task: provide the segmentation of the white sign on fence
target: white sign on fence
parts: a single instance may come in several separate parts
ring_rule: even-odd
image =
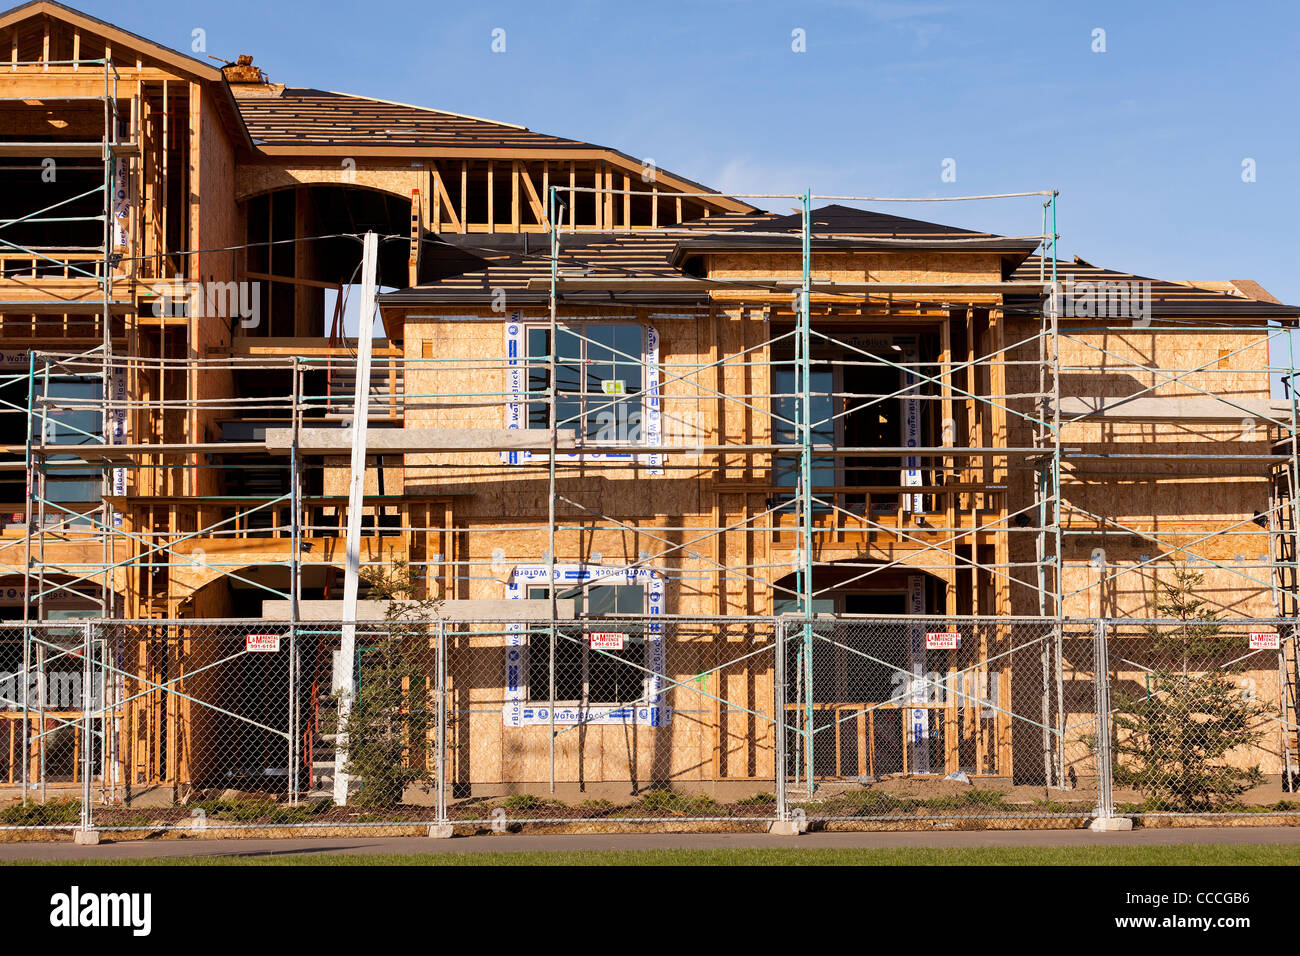
[[[280,634],[246,634],[246,652],[279,652],[281,636]]]
[[[925,636],[926,650],[955,650],[960,648],[960,632],[947,632],[927,632]]]
[[[1280,650],[1280,637],[1279,632],[1249,632],[1249,648],[1252,650]]]
[[[623,651],[626,635],[622,632],[590,632],[589,637],[590,649],[606,651]]]

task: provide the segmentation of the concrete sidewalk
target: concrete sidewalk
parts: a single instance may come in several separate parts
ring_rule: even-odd
[[[1139,846],[1233,844],[1300,844],[1300,827],[1251,827],[1150,828],[1118,833],[1095,833],[1085,830],[1031,830],[999,831],[812,833],[796,837],[780,837],[758,834],[485,835],[447,839],[363,837],[315,839],[174,839],[106,843],[93,847],[77,846],[69,842],[0,844],[0,861],[62,861],[172,857],[268,857],[285,855],[495,853],[499,852],[771,848],[828,849]]]

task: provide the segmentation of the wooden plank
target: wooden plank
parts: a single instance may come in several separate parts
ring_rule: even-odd
[[[544,452],[550,449],[549,432],[540,429],[472,428],[408,428],[370,429],[367,434],[367,450],[368,454],[452,453],[466,451],[523,451]],[[303,454],[340,454],[351,447],[352,430],[344,428],[299,428],[298,451]],[[268,428],[265,437],[265,451],[287,453],[291,446],[294,430],[287,428]],[[559,448],[567,453],[576,452],[577,446],[571,438],[560,442]]]
[[[551,617],[551,601],[546,599],[463,599],[440,601],[427,609],[427,619],[432,620],[461,621],[549,621]],[[344,621],[344,602],[340,600],[305,600],[299,602],[299,621]],[[419,607],[419,601],[371,601],[361,600],[356,602],[356,621],[380,621],[388,619],[390,607]],[[291,620],[291,602],[283,599],[269,599],[262,602],[261,620],[287,622]],[[571,597],[556,600],[556,620],[573,620],[576,616],[576,602]],[[418,620],[414,617],[402,620]]]

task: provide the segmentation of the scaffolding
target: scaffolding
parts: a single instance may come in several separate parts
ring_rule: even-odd
[[[26,395],[18,402],[0,398],[0,405],[9,415],[22,415],[25,423],[23,453],[22,471],[25,477],[27,505],[24,517],[22,619],[46,619],[45,599],[48,592],[66,587],[47,588],[46,542],[52,538],[69,541],[83,536],[73,525],[84,517],[49,501],[46,482],[51,470],[74,468],[56,456],[36,457],[32,447],[60,428],[81,440],[103,441],[111,434],[107,410],[115,400],[110,372],[113,362],[113,314],[121,309],[113,294],[116,266],[114,200],[118,163],[134,152],[137,144],[121,142],[118,100],[118,72],[111,58],[31,61],[18,61],[15,56],[10,70],[26,68],[76,72],[84,69],[103,71],[102,95],[94,96],[59,96],[58,100],[99,101],[103,107],[99,141],[5,142],[6,157],[41,156],[42,182],[58,183],[57,166],[63,160],[99,158],[103,181],[96,188],[64,196],[29,213],[0,221],[0,231],[19,225],[98,223],[101,227],[99,248],[46,249],[29,247],[0,235],[0,261],[4,278],[94,280],[99,290],[99,302],[86,298],[59,306],[64,313],[100,314],[101,344],[81,354],[86,363],[86,381],[98,383],[99,394],[92,404],[100,419],[99,434],[49,417],[49,366],[38,379],[36,352],[30,352],[26,374],[16,369],[0,378],[0,388],[26,384]],[[71,714],[47,714],[44,695],[38,695],[33,708],[28,693],[22,693],[22,734],[36,750],[35,770],[42,799],[46,789],[46,765],[49,719],[57,729],[73,726]],[[43,682],[47,667],[75,652],[57,641],[23,639],[22,673],[34,672]],[[99,565],[79,580],[101,580],[97,603],[100,616],[112,616],[108,536],[94,535],[101,547]],[[110,528],[115,522],[112,504],[113,472],[100,473],[101,491],[96,522]],[[0,303],[0,309],[41,314],[49,303],[34,299]],[[68,207],[96,195],[102,200],[98,215],[76,215]],[[26,795],[31,761],[23,761],[22,784]],[[59,514],[51,522],[46,508],[51,505]],[[22,103],[26,97],[6,96],[3,100]],[[32,719],[37,721],[35,733],[30,731]],[[33,535],[33,522],[41,531]]]
[[[826,596],[892,570],[919,570],[950,582],[945,618],[958,623],[1029,606],[1051,635],[1038,643],[1043,776],[1052,786],[1067,786],[1065,634],[1082,605],[1166,560],[1189,559],[1270,592],[1278,618],[1295,616],[1298,528],[1295,362],[1275,363],[1272,343],[1292,330],[1283,320],[1150,321],[1141,334],[1237,335],[1248,339],[1207,361],[1157,367],[1095,337],[1132,334],[1135,326],[1066,323],[1058,268],[1056,191],[898,200],[886,197],[738,194],[732,199],[799,203],[797,230],[746,229],[744,237],[791,243],[798,269],[738,277],[588,276],[565,244],[564,210],[582,193],[612,202],[632,191],[552,186],[548,196],[550,231],[544,353],[461,356],[382,354],[371,360],[378,374],[360,413],[406,427],[371,429],[360,467],[370,458],[428,456],[418,467],[445,485],[535,474],[545,483],[546,514],[508,524],[452,524],[453,492],[363,495],[364,517],[343,506],[347,496],[303,487],[314,461],[348,453],[349,430],[318,425],[343,417],[339,392],[310,385],[352,369],[356,383],[369,378],[346,346],[324,356],[177,358],[115,355],[110,330],[112,268],[109,211],[116,123],[106,91],[105,174],[104,343],[88,352],[32,352],[27,373],[25,467],[37,516],[23,534],[24,620],[46,620],[49,595],[98,580],[103,619],[126,607],[147,610],[157,584],[169,593],[162,618],[178,616],[178,572],[199,570],[289,605],[291,648],[301,627],[305,573],[341,564],[337,552],[310,554],[312,546],[342,535],[343,518],[369,522],[370,542],[357,565],[374,570],[393,563],[383,551],[385,531],[400,539],[400,558],[419,573],[426,594],[461,600],[510,572],[502,559],[456,543],[480,535],[543,535],[549,653],[549,784],[556,787],[556,651],[564,639],[557,571],[569,560],[600,568],[600,558],[573,544],[601,532],[627,532],[638,542],[637,558],[618,562],[621,574],[643,569],[716,598],[736,579],[788,609],[775,633],[797,645],[794,780],[809,796],[818,788],[814,654]],[[963,201],[1042,198],[1042,230],[1023,236],[928,238],[915,243],[956,249],[994,239],[1037,243],[1039,281],[875,282],[818,277],[822,244],[851,239],[869,250],[872,239],[815,227],[815,204]],[[1270,483],[1267,508],[1218,528],[1142,527],[1065,497],[1062,487],[1098,466],[1133,470],[1167,465],[1177,477],[1215,476],[1227,466]],[[625,396],[614,390],[569,415],[562,394],[561,330],[584,349],[600,345],[614,365],[636,370],[647,400],[713,406],[717,417],[691,433],[654,434],[639,444],[589,438],[587,416],[616,409]],[[604,315],[763,316],[764,337],[703,362],[661,361],[593,339],[582,327],[603,320],[573,306],[586,292],[634,291],[645,297],[635,306],[602,302]],[[769,475],[740,486],[765,504],[733,521],[717,503],[700,521],[638,521],[576,491],[572,476],[629,473]],[[1250,453],[1105,451],[1088,430],[1154,422],[1261,429]],[[131,497],[128,476],[155,469],[246,470],[247,455],[285,476],[273,494],[199,495],[147,504]],[[145,441],[147,419],[178,409],[203,416],[269,420],[235,441]],[[176,370],[228,380],[255,374],[288,388],[204,400],[143,394],[137,383]],[[836,421],[892,402],[909,403],[919,424],[895,444],[849,445],[834,439]],[[939,325],[938,354],[857,341],[834,327],[838,317]],[[1082,407],[1062,377],[1106,374],[1116,366],[1154,380],[1114,402]],[[104,492],[97,513],[52,501],[47,479],[63,468],[98,468]],[[868,391],[816,384],[831,347],[839,367],[887,371],[897,385]],[[1068,554],[1107,534],[1138,538],[1159,552],[1124,563],[1102,552],[1070,568]],[[420,427],[419,422],[469,414],[493,422],[510,403],[545,416],[536,428]],[[1241,399],[1206,382],[1220,372],[1286,382],[1286,401]],[[838,534],[894,542],[893,559],[823,559],[824,541]],[[76,448],[46,438],[52,417],[96,409],[102,434],[84,430]],[[1253,539],[1265,532],[1269,553],[1262,559],[1206,557],[1198,545],[1209,539]],[[666,238],[737,237],[722,216],[640,232]],[[103,381],[101,398],[55,397],[39,385],[55,375],[92,376]],[[774,549],[742,548],[764,559],[731,560],[727,537],[771,540],[790,534],[790,560],[777,560]],[[1287,696],[1285,720],[1294,731],[1295,662],[1286,653],[1278,650],[1279,681]],[[728,440],[721,423],[730,408],[750,417],[746,442]],[[195,555],[196,545],[227,539],[247,542],[247,554]],[[893,470],[899,479],[876,486],[834,478],[850,468],[873,474]],[[143,506],[172,513],[167,531],[133,520]],[[42,670],[45,644],[24,640],[24,669]],[[669,294],[689,289],[710,291],[710,304],[685,306]],[[55,556],[55,543],[94,542],[75,561]],[[1143,398],[1170,399],[1213,406],[1143,408]],[[287,540],[287,550],[253,547],[262,534]],[[523,389],[485,384],[523,373]],[[829,583],[818,573],[830,567],[848,574]],[[952,331],[961,326],[966,355],[958,355]],[[906,249],[910,240],[894,236],[883,248]],[[596,573],[575,585],[580,593],[601,579]],[[469,389],[436,385],[469,378]],[[501,323],[499,315],[457,318]],[[416,311],[407,320],[446,318]],[[772,385],[778,369],[791,388]],[[787,667],[782,645],[773,669]]]

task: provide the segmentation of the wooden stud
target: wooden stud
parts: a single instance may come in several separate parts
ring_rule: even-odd
[[[510,231],[518,233],[521,227],[520,186],[520,160],[511,160],[511,226]]]
[[[461,161],[461,170],[460,209],[459,223],[462,235],[468,231],[468,161]]]
[[[542,165],[542,190],[540,202],[539,217],[539,222],[545,225],[548,232],[550,227],[549,222],[549,217],[546,206],[549,201],[550,193],[550,182],[549,178],[550,166],[549,162],[544,161]]]

